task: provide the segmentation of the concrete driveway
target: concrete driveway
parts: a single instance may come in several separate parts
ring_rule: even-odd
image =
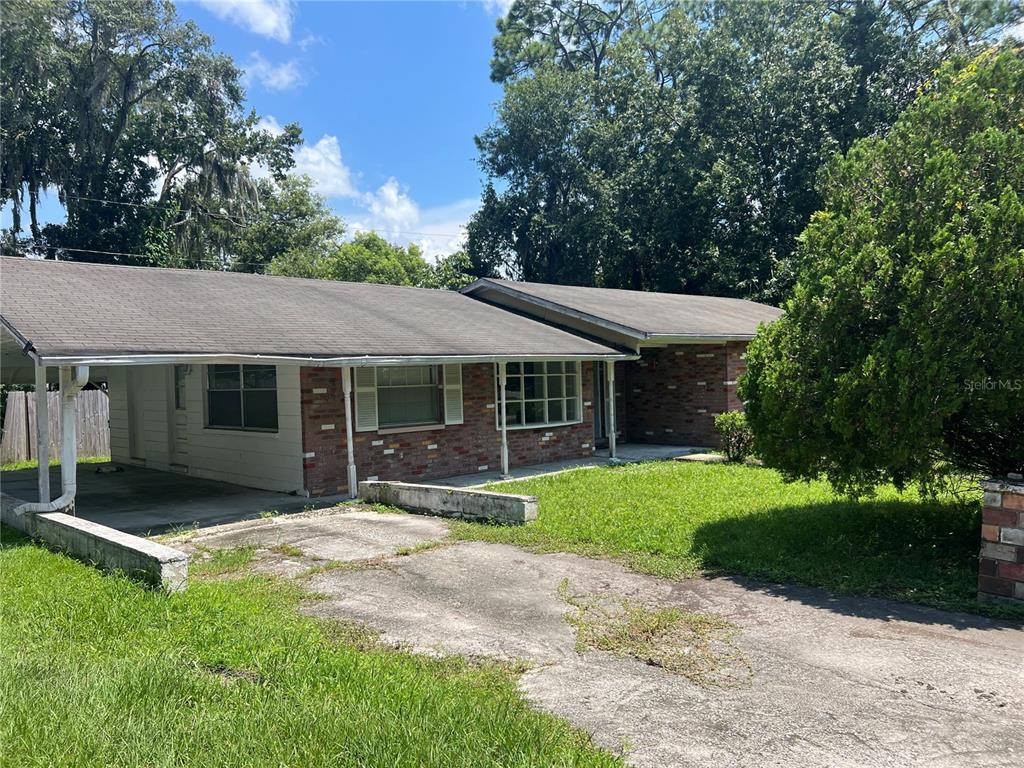
[[[670,581],[632,573],[613,563],[565,554],[531,554],[509,546],[447,540],[447,523],[438,519],[358,511],[294,515],[204,530],[179,543],[187,547],[261,546],[255,567],[288,576],[303,575],[302,582],[322,597],[307,604],[311,614],[357,620],[381,631],[383,639],[426,652],[525,661],[529,665],[519,684],[529,701],[591,733],[596,744],[624,753],[630,763],[641,766],[1015,766],[1024,765],[1024,630],[1019,626],[880,600],[836,597],[819,590],[779,587],[728,579]],[[708,614],[728,621],[736,632],[728,644],[750,672],[725,684],[702,684],[630,657],[578,647],[566,591]],[[308,570],[328,559],[364,565]]]

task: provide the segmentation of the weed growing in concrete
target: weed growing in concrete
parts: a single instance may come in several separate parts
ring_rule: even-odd
[[[673,608],[653,608],[632,600],[604,595],[582,595],[572,593],[567,579],[560,584],[559,596],[575,610],[565,618],[576,631],[578,653],[591,648],[631,657],[681,676],[702,687],[729,686],[745,682],[753,672],[744,656],[732,643],[736,628],[723,618],[709,614],[692,613]]]
[[[294,545],[286,543],[282,543],[270,547],[270,551],[276,554],[288,557],[303,557],[304,553],[302,549]]]
[[[238,547],[214,549],[208,548],[198,548],[190,569],[195,576],[220,576],[239,571],[251,563],[255,554],[255,548],[251,546],[242,546]]]

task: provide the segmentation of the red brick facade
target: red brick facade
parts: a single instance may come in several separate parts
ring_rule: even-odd
[[[982,484],[984,491],[984,505],[982,517],[982,541],[979,564],[979,598],[1024,602],[1024,484],[989,481]]]
[[[691,344],[641,350],[641,360],[618,364],[618,386],[625,394],[624,413],[619,417],[624,421],[626,441],[674,445],[717,446],[719,439],[714,427],[714,416],[724,411],[741,409],[742,405],[736,393],[736,381],[745,368],[743,357],[747,342],[729,342],[720,344]]]
[[[421,481],[500,468],[500,433],[496,428],[494,366],[490,364],[467,364],[462,367],[464,423],[419,431],[391,432],[356,432],[354,436],[355,458],[358,479]],[[312,496],[347,492],[347,456],[344,401],[340,368],[302,368],[300,381],[302,403],[305,488]],[[585,362],[581,364],[583,420],[577,425],[508,430],[510,467],[591,456],[594,449],[593,364]]]

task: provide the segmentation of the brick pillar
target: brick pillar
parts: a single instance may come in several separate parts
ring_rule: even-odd
[[[1024,483],[990,480],[981,483],[984,492],[979,577],[979,599],[1024,602]]]

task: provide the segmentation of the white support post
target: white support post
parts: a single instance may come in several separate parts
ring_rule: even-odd
[[[354,455],[353,420],[352,403],[352,382],[353,372],[350,366],[342,367],[342,383],[345,402],[347,465],[348,489],[350,498],[356,498],[358,494],[358,488],[357,473]]]
[[[616,433],[617,429],[616,418],[616,407],[615,388],[614,361],[607,361],[605,365],[606,377],[607,426],[609,450],[609,456],[611,460],[616,460],[617,456],[617,446]]]
[[[500,408],[501,446],[501,475],[502,479],[507,479],[510,477],[509,470],[509,455],[508,450],[507,427],[506,388],[507,379],[506,362],[502,361],[498,363]]]
[[[35,368],[36,434],[36,457],[38,461],[38,502],[45,504],[51,500],[50,480],[49,421],[48,411],[47,368],[38,364]]]
[[[88,380],[88,366],[65,366],[60,368],[61,410],[61,461],[62,495],[68,497],[72,515],[74,511],[73,506],[77,487],[77,428],[78,394],[82,387]]]

